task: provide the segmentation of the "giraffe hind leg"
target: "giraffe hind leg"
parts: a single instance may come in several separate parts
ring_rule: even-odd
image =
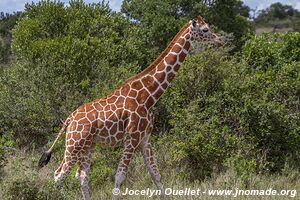
[[[162,198],[165,199],[166,199],[166,197],[163,185],[161,182],[161,176],[157,168],[156,162],[153,155],[153,152],[151,144],[148,142],[142,146],[142,152],[145,163],[153,181],[157,187],[162,193]]]
[[[70,171],[76,160],[75,160],[74,156],[73,156],[69,153],[66,151],[65,152],[64,158],[61,164],[57,170],[56,169],[54,177],[56,183],[57,182],[59,181],[64,177],[69,174]]]
[[[80,157],[78,160],[78,168],[75,175],[76,179],[78,180],[80,184],[83,197],[84,200],[90,200],[90,193],[88,183],[88,172],[90,168],[91,162],[91,156],[92,152],[90,151],[88,151],[80,155]]]

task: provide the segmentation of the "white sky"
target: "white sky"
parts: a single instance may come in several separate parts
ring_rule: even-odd
[[[300,10],[300,1],[298,0],[244,0],[245,4],[249,6],[249,7],[253,9],[257,8],[259,10],[263,9],[276,2],[281,2],[282,4],[286,4],[290,5],[299,10]],[[22,11],[26,2],[37,2],[40,0],[0,0],[0,11],[10,13],[17,11]],[[109,3],[110,3],[110,7],[114,10],[119,11],[121,6],[122,0],[110,0]],[[84,0],[86,3],[99,2],[102,0]],[[68,2],[68,0],[61,0],[61,2]]]

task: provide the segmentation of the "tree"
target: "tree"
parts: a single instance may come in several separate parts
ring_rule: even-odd
[[[16,56],[16,61],[13,67],[4,71],[0,78],[1,95],[0,104],[0,120],[3,127],[0,131],[0,135],[6,135],[18,144],[31,146],[35,144],[41,145],[47,142],[47,137],[53,134],[61,124],[61,120],[66,118],[76,107],[83,103],[106,95],[119,84],[148,62],[148,52],[139,36],[140,32],[138,28],[134,26],[120,14],[111,11],[107,3],[85,4],[80,0],[73,0],[66,6],[62,2],[44,1],[27,4],[23,16],[13,31],[13,50]]]
[[[9,62],[11,55],[11,42],[12,38],[11,31],[15,25],[17,21],[21,15],[21,12],[19,12],[12,14],[5,13],[1,12],[0,15],[0,64],[5,64]]]
[[[278,2],[278,3],[271,4],[270,7],[260,11],[260,13],[255,19],[255,23],[261,25],[268,25],[271,23],[273,23],[280,20],[291,20],[294,24],[294,21],[298,19],[298,24],[299,22],[300,16],[300,12],[296,9],[289,5],[284,5]]]
[[[184,23],[198,15],[202,15],[205,19],[219,29],[229,33],[233,33],[235,37],[235,44],[239,47],[242,45],[245,39],[251,32],[250,24],[246,21],[249,16],[250,9],[238,0],[222,1],[218,0],[210,1],[184,0],[152,0],[148,1],[134,0],[124,0],[122,6],[121,11],[130,19],[134,21],[142,27],[143,27],[146,43],[148,47],[154,49],[154,51],[159,52],[165,47],[167,43],[176,33]]]

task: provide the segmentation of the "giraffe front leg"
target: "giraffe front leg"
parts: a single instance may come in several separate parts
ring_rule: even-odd
[[[163,199],[166,199],[166,197],[163,185],[161,182],[161,176],[157,168],[156,162],[154,157],[153,154],[152,145],[148,142],[142,146],[142,152],[145,163],[150,174],[152,179],[156,186],[161,192]]]
[[[116,191],[120,191],[120,189],[121,185],[125,179],[127,171],[128,171],[129,164],[132,158],[136,148],[138,146],[138,142],[132,138],[131,137],[127,139],[126,139],[124,144],[124,148],[122,154],[121,159],[118,165],[117,171],[115,177],[114,193]],[[113,195],[112,199],[117,200],[119,197],[119,195],[113,194]]]

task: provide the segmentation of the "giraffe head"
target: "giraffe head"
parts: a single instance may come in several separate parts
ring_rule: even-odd
[[[207,23],[199,16],[195,17],[191,22],[191,26],[192,34],[193,39],[203,41],[212,41],[215,45],[220,46],[224,45],[224,43],[221,38],[211,31]]]

